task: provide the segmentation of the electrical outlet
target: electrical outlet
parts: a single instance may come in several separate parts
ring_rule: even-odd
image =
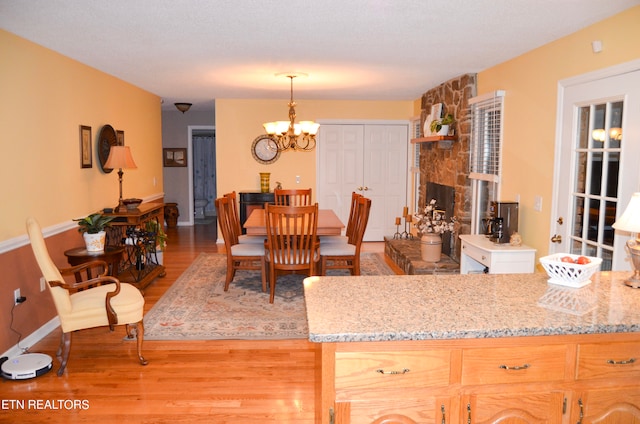
[[[19,288],[14,290],[14,305],[17,305],[19,303],[18,300],[21,296],[21,292]]]
[[[40,277],[40,291],[42,292],[46,290],[46,285],[47,283],[45,277],[41,276],[43,277]]]
[[[296,178],[296,184],[300,184],[301,179],[299,175],[297,175]]]

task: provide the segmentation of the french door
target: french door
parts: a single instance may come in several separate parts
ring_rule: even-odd
[[[550,253],[566,252],[603,258],[602,270],[625,270],[631,268],[624,246],[631,235],[614,231],[612,225],[624,210],[633,193],[640,189],[640,176],[638,164],[640,159],[640,66],[634,70],[568,85],[562,90],[560,107],[561,117],[560,135],[556,149],[557,158],[554,182],[554,197],[552,231],[556,232],[550,239]]]
[[[364,241],[382,241],[385,236],[392,236],[396,230],[394,217],[402,215],[403,207],[407,205],[408,135],[408,122],[403,124],[381,123],[370,123],[338,124],[322,123],[319,135],[318,147],[317,196],[320,207],[331,209],[339,216],[345,225],[348,219],[352,192],[356,192],[373,200],[366,232],[364,237]]]

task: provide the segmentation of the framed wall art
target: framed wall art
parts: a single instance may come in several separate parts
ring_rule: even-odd
[[[163,148],[163,152],[164,164],[165,167],[187,167],[187,148]]]
[[[120,130],[118,130],[116,131],[117,139],[117,145],[120,146],[124,146],[124,131]]]
[[[92,168],[92,144],[91,127],[89,126],[80,125],[80,150],[81,168]]]

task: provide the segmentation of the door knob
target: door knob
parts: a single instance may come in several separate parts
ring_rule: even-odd
[[[551,237],[551,242],[556,243],[562,243],[562,239],[561,235],[555,234],[555,235]]]
[[[363,190],[365,191],[369,190],[369,188],[365,186],[364,188],[363,186]]]

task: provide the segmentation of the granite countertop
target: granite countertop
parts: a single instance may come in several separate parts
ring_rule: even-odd
[[[640,290],[627,287],[623,282],[632,272],[621,272],[601,272],[593,275],[591,284],[579,289],[548,284],[546,273],[481,275],[415,275],[336,277],[308,277],[304,283],[304,289],[310,342],[341,342],[484,338],[626,332],[640,332]]]

